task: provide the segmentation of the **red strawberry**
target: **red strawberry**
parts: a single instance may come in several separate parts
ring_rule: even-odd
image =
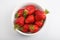
[[[40,21],[36,21],[35,24],[36,25],[39,27],[41,27],[43,24],[44,23]]]
[[[16,18],[23,15],[23,13],[24,9],[19,9],[15,16]]]
[[[44,20],[46,17],[45,15],[36,15],[35,17],[36,21]]]
[[[21,26],[25,25],[24,24],[24,17],[22,15],[21,17],[16,19],[15,22],[17,24]]]
[[[45,13],[43,12],[45,11],[36,10],[35,13],[35,18],[37,21],[44,20],[46,17]]]
[[[44,14],[45,14],[45,12],[41,10],[35,10],[35,15]]]
[[[30,15],[34,13],[35,9],[35,6],[33,5],[29,5],[25,7],[25,13],[26,15]]]
[[[26,24],[21,28],[23,29],[19,29],[23,32],[28,32],[29,26],[30,25]]]
[[[34,21],[34,16],[32,15],[30,15],[26,18],[25,23],[33,23]]]
[[[30,32],[33,33],[37,32],[39,29],[40,28],[36,25],[30,25],[29,28]]]

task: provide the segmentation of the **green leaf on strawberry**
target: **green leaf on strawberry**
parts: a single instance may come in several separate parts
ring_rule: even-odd
[[[24,10],[23,15],[26,19],[27,13],[29,11],[25,10]]]
[[[46,9],[45,8],[45,13],[48,14],[50,12]]]
[[[28,27],[32,30],[34,30],[34,29],[33,25],[31,25]]]
[[[20,26],[18,24],[14,24],[14,29],[18,29]]]
[[[17,12],[15,15],[15,18],[18,18],[19,16]]]
[[[21,31],[23,30],[23,27],[21,27],[17,24],[15,24],[14,27],[14,29],[17,29]]]
[[[19,28],[17,29],[21,31],[23,30],[23,27],[21,27]]]

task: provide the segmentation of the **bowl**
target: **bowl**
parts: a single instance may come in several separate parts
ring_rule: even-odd
[[[21,8],[25,7],[24,6],[32,4],[33,5],[37,7],[38,9],[43,10],[44,10],[41,5],[40,5],[33,3],[25,3],[22,5],[20,5],[15,8],[12,14],[12,24],[14,28],[14,21],[16,12]],[[17,29],[16,30],[16,31],[23,35],[34,35],[38,34],[40,30],[39,31],[35,33],[30,33],[32,34],[28,33],[24,33],[20,31]],[[45,22],[45,21],[44,20],[44,22]],[[43,27],[43,26],[42,25],[42,27]]]

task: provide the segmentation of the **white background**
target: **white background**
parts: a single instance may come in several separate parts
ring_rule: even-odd
[[[60,40],[60,0],[0,0],[0,40]],[[11,21],[12,13],[15,7],[21,4],[23,5],[23,3],[28,3],[26,2],[31,2],[36,3],[43,6],[44,8],[48,9],[50,13],[47,15],[46,23],[45,24],[38,34],[33,36],[24,36],[20,34],[15,31],[14,30],[11,24]]]

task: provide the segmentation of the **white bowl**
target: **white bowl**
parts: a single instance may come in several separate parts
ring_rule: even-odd
[[[12,15],[12,24],[14,28],[14,19],[15,19],[15,15],[18,10],[18,9],[23,8],[24,6],[32,4],[32,5],[35,5],[38,9],[44,10],[41,5],[38,5],[34,3],[24,3],[23,5],[18,6],[14,10]],[[15,30],[21,34],[23,34],[23,35],[35,35],[35,34],[38,34],[40,30],[37,32],[36,33],[31,33],[32,34],[24,33],[20,31],[18,29]],[[24,5],[25,4],[25,5]]]

